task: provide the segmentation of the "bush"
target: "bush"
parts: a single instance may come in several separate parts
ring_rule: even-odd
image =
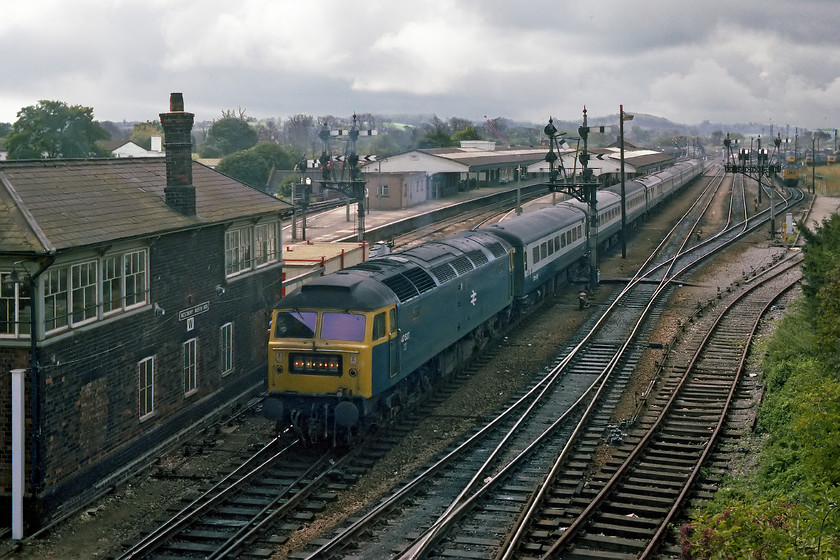
[[[835,370],[836,350],[825,346],[816,333],[837,332],[838,305],[820,298],[837,298],[837,274],[811,260],[812,289],[778,325],[773,335],[763,346],[762,376],[766,393],[758,414],[757,439],[759,451],[755,476],[726,477],[723,488],[679,531],[685,557],[696,559],[741,558],[770,559],[840,558],[840,401],[840,380]],[[818,252],[832,250],[823,243]]]

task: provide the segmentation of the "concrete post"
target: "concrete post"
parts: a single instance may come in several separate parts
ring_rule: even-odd
[[[12,385],[11,390],[12,412],[12,540],[23,540],[23,511],[24,479],[24,444],[25,436],[24,429],[25,423],[24,400],[24,377],[26,369],[15,369],[11,371]]]

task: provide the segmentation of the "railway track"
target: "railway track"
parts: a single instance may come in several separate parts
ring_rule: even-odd
[[[434,395],[407,414],[398,417],[394,423],[349,450],[308,448],[298,439],[282,435],[263,445],[228,474],[177,510],[172,512],[156,526],[112,558],[119,560],[185,558],[216,559],[238,557],[265,558],[279,544],[284,542],[305,523],[311,522],[338,493],[346,490],[377,461],[441,400],[458,389],[460,383],[470,375],[469,369],[436,388]],[[468,367],[477,368],[494,356],[494,348]]]
[[[646,302],[657,299],[652,295],[668,289],[651,287],[649,277],[634,280],[634,290],[620,293],[608,325],[600,325],[600,338],[589,335],[559,359],[559,365],[507,409],[436,463],[428,466],[381,504],[343,528],[332,538],[318,547],[292,556],[296,558],[369,557],[396,557],[403,558],[467,556],[484,558],[493,556],[511,526],[516,526],[534,493],[540,478],[548,471],[559,450],[562,459],[567,459],[571,441],[599,442],[608,428],[609,402],[620,394],[644,343],[628,344],[618,350],[616,340],[645,340],[646,327],[638,325],[639,309],[645,307],[649,324],[658,312]],[[721,247],[731,242],[727,235],[734,229],[744,234],[751,229],[748,218],[720,232],[717,243]],[[691,248],[682,254],[694,252],[696,261],[704,260],[710,251]],[[591,416],[590,428],[581,428],[577,421],[585,415]],[[579,488],[587,463],[580,463],[576,481]],[[681,245],[687,245],[685,232],[693,229],[682,227]],[[600,399],[585,400],[583,396],[603,393]],[[745,196],[732,197],[744,209]],[[604,401],[608,403],[605,409],[594,405]],[[596,430],[591,437],[586,435],[586,429]],[[694,215],[703,215],[698,206]],[[678,260],[670,259],[672,269]],[[696,223],[698,218],[685,218]]]
[[[718,306],[712,311],[698,317],[675,359],[668,364],[658,384],[645,398],[646,407],[633,428],[624,434],[610,464],[591,477],[586,492],[569,497],[564,483],[569,477],[565,470],[550,482],[544,493],[547,506],[531,517],[530,525],[541,529],[530,531],[520,550],[539,552],[539,558],[650,558],[686,500],[723,431],[734,400],[751,339],[762,316],[775,301],[801,279],[800,255],[795,255]],[[546,542],[554,538],[554,543],[546,549]]]
[[[632,329],[633,320],[616,315],[607,327],[601,325],[602,339],[582,337],[558,355],[556,373],[534,383],[498,419],[487,419],[486,427],[476,431],[473,437],[450,450],[445,459],[420,470],[416,482],[409,481],[376,513],[364,516],[343,529],[336,542],[291,557],[345,557],[350,549],[360,557],[391,557],[410,549],[410,543],[420,540],[422,529],[435,527],[439,520],[464,511],[482,511],[473,506],[485,496],[484,502],[510,504],[505,510],[505,521],[498,524],[498,535],[487,537],[488,523],[481,517],[471,523],[474,529],[470,542],[483,539],[490,548],[505,540],[507,530],[521,515],[522,508],[517,509],[513,504],[526,503],[543,473],[556,457],[557,441],[569,441],[574,427],[589,407],[576,395],[597,393],[607,386],[620,393],[645,345],[641,342],[620,351],[615,341],[625,336],[620,329]],[[262,556],[331,498],[330,484],[345,486],[388,448],[380,435],[381,446],[370,446],[355,460],[336,457],[321,463],[291,468],[278,458],[274,464],[282,472],[296,472],[298,477],[270,487],[271,500],[254,498],[258,491],[237,489],[226,492],[231,497],[207,499],[192,505],[198,513],[179,512],[154,532],[156,542],[143,550],[132,547],[120,558],[153,558],[166,556],[219,558],[231,556]],[[637,280],[635,292],[617,295],[622,307],[637,315],[657,290],[649,270],[647,283]],[[347,545],[350,535],[367,533],[374,549],[357,540]],[[604,370],[617,370],[608,384],[597,381]],[[255,487],[266,486],[260,479],[273,479],[270,475],[252,475]],[[437,496],[437,505],[424,504],[417,496]],[[398,525],[415,529],[411,532],[388,531],[399,521]],[[435,545],[438,536],[452,530],[448,527],[424,542]],[[688,220],[697,223],[703,211],[699,206]],[[690,237],[694,227],[683,228],[682,238]],[[645,340],[646,327],[640,327],[638,339]],[[408,513],[410,504],[419,513],[414,517]],[[351,477],[343,481],[334,479],[348,473]],[[587,329],[596,329],[595,316]],[[494,446],[497,450],[488,456],[486,449]],[[655,308],[647,313],[654,318],[658,312]],[[746,217],[742,230],[750,229]],[[377,524],[387,530],[371,529]],[[459,471],[459,465],[466,465],[466,471]],[[399,428],[392,435],[400,438]],[[530,409],[543,415],[532,415]],[[264,467],[266,473],[274,467]]]

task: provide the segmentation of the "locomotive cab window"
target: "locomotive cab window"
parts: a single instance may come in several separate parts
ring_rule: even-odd
[[[383,338],[386,334],[385,313],[383,312],[375,315],[373,320],[372,331],[372,340],[377,340]]]
[[[275,338],[314,338],[317,316],[316,312],[277,312],[274,329]]]
[[[321,334],[321,338],[327,340],[333,340],[354,341],[359,342],[364,340],[366,320],[364,315],[348,313],[329,312],[325,312],[322,317]]]
[[[391,308],[389,311],[390,334],[395,334],[397,330],[396,308]]]

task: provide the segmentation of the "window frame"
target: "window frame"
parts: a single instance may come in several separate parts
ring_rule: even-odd
[[[226,278],[233,278],[277,263],[281,261],[282,242],[280,230],[282,225],[279,220],[271,219],[254,224],[230,226],[225,232],[224,267]]]
[[[69,265],[69,280],[68,287],[69,293],[68,314],[70,326],[75,327],[91,323],[99,318],[99,294],[98,259],[93,259],[74,263]]]
[[[67,329],[70,325],[69,320],[70,299],[69,290],[69,266],[61,266],[45,270],[43,280],[44,326],[44,331],[48,334]],[[62,302],[65,310],[61,313]]]
[[[30,282],[11,282],[11,272],[0,272],[0,306],[5,307],[5,328],[0,331],[0,338],[17,339],[31,337],[32,306],[31,289]],[[28,314],[24,313],[28,308]]]
[[[141,422],[154,415],[155,411],[154,406],[154,398],[155,356],[153,355],[140,360],[137,367],[138,375],[138,409],[139,419]]]
[[[234,371],[234,339],[233,322],[224,323],[220,328],[220,368],[222,377]]]
[[[185,398],[198,392],[197,373],[198,354],[197,338],[191,338],[184,342],[182,346],[183,352],[184,395]]]

